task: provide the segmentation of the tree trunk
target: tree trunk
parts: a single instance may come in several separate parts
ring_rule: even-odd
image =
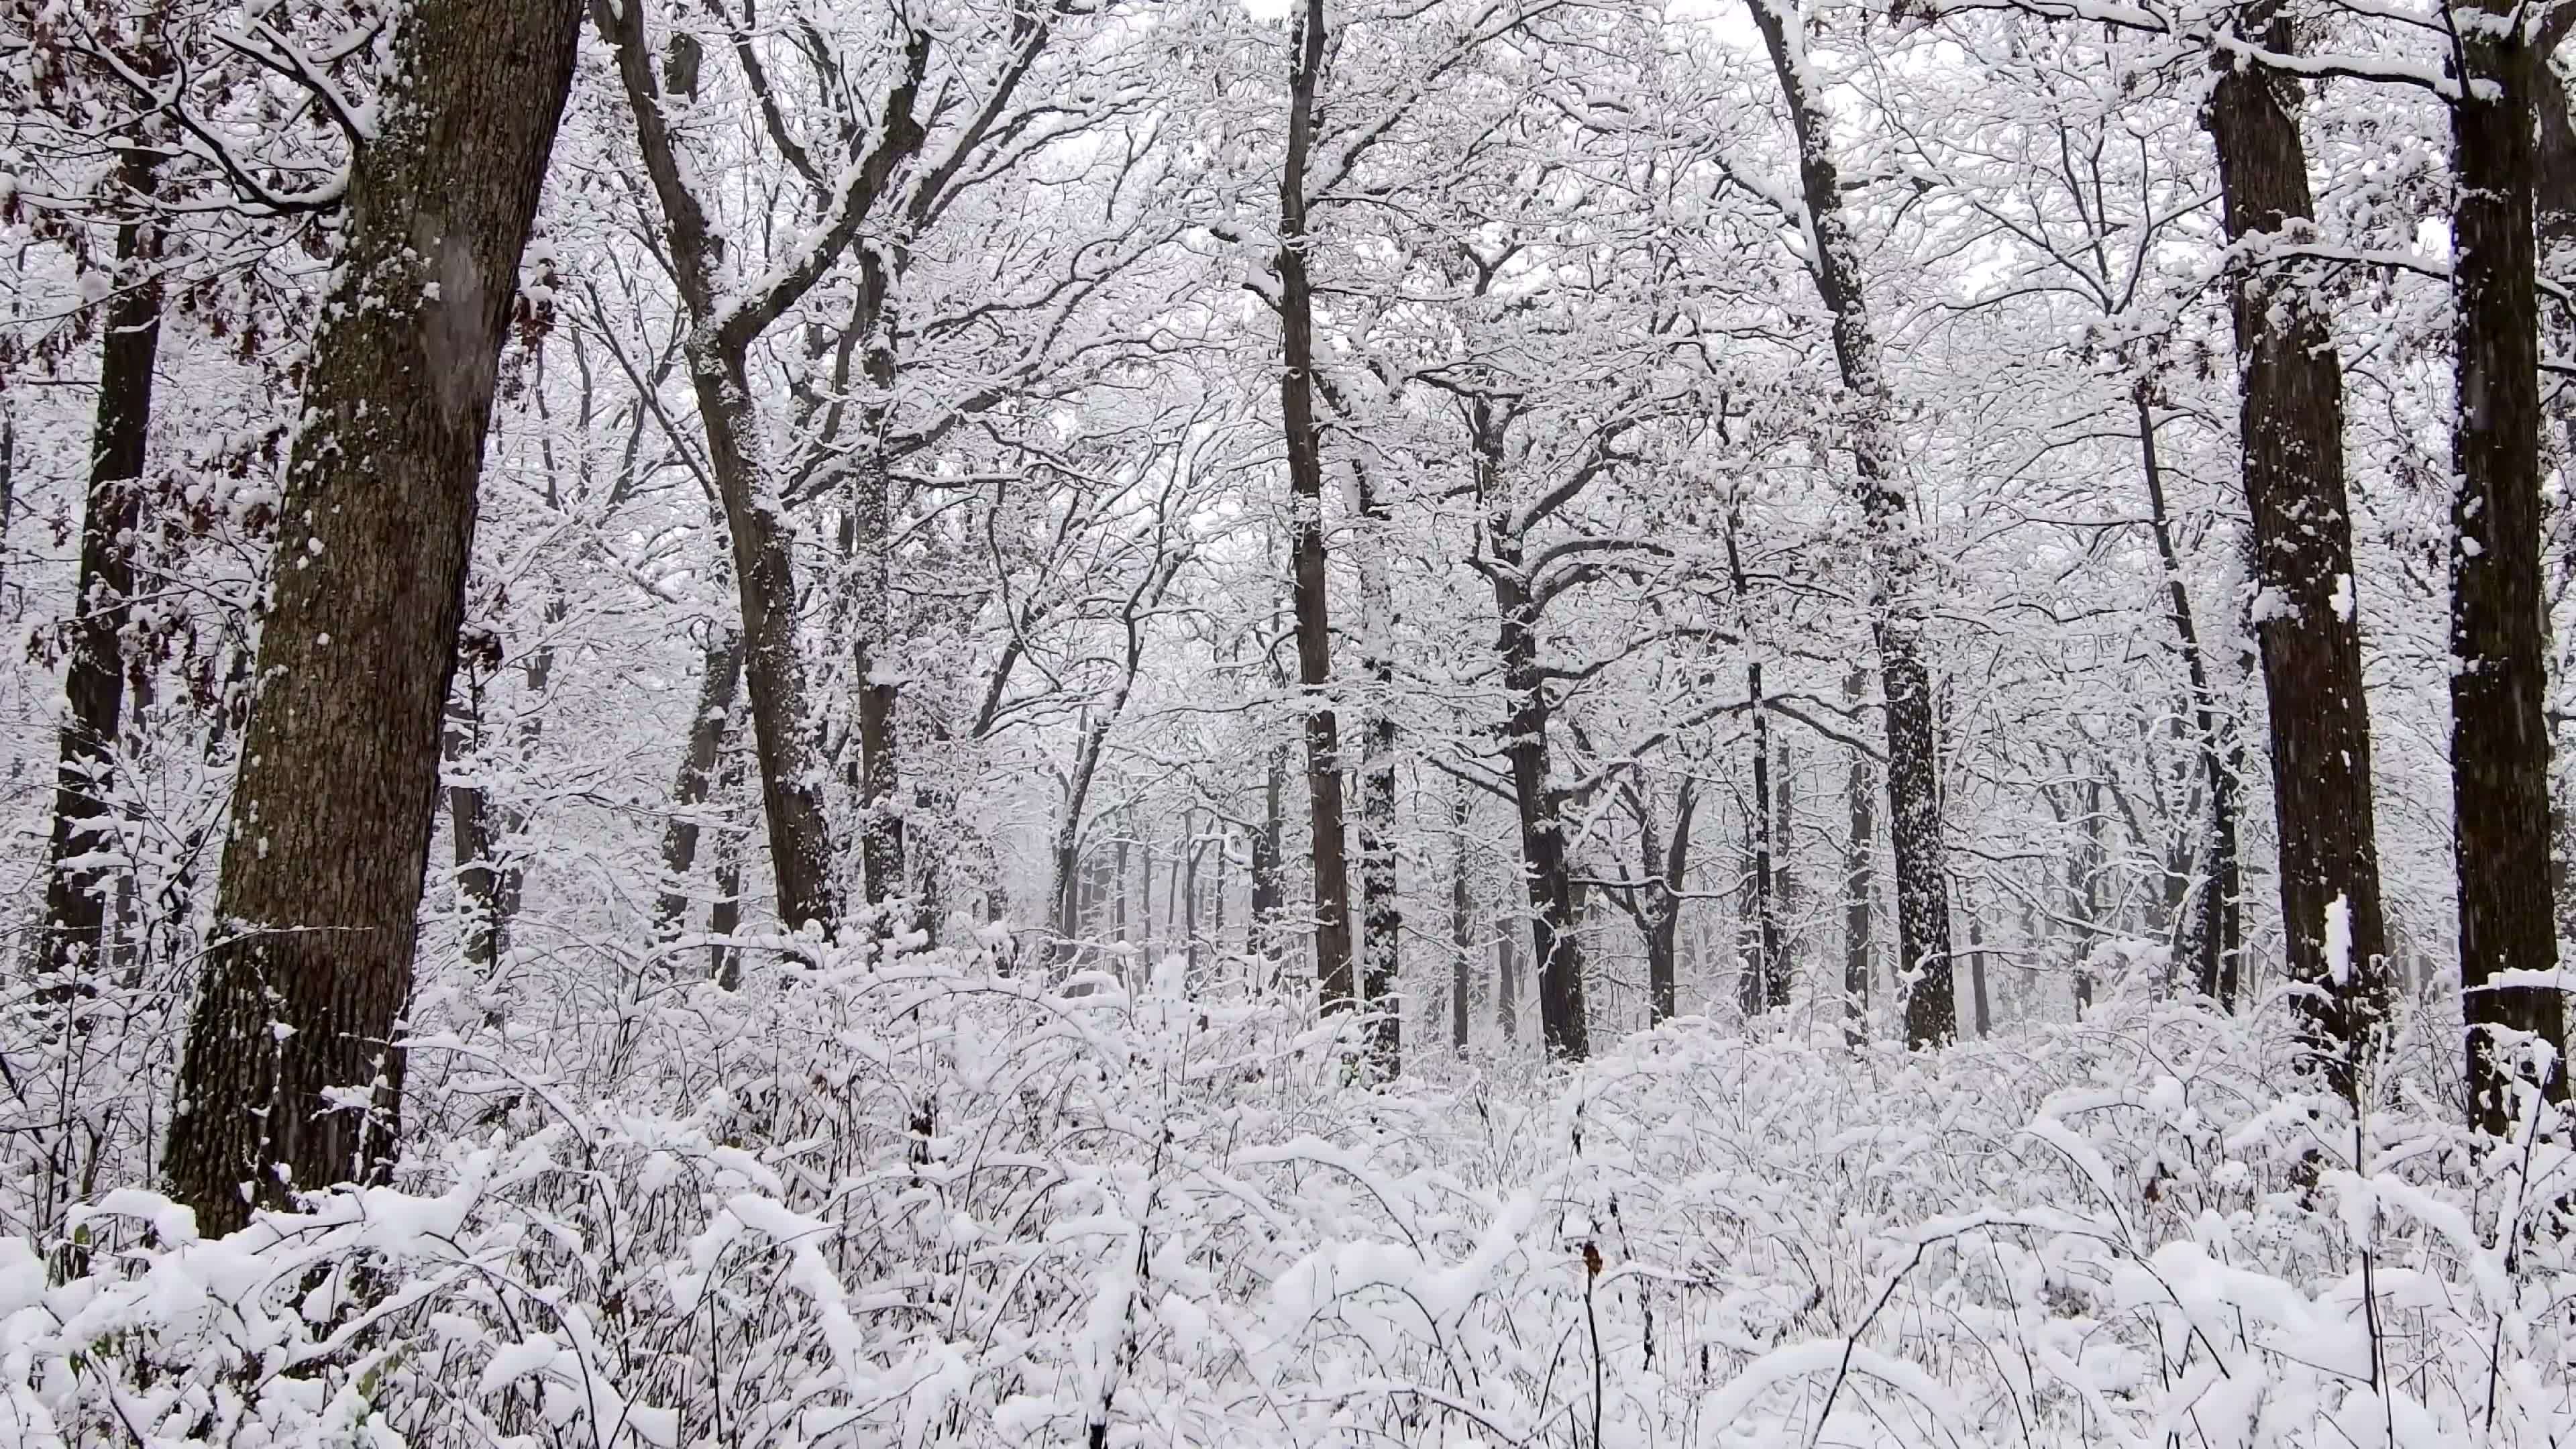
[[[154,229],[137,218],[118,227],[116,289],[106,304],[88,483],[65,683],[66,715],[58,731],[57,783],[48,859],[43,964],[48,971],[72,972],[102,964],[108,869],[94,862],[114,849],[108,833],[114,762],[122,722],[125,676],[122,631],[128,621],[133,572],[128,552],[138,527],[160,330],[162,290],[155,269],[159,248]],[[148,195],[153,181],[152,163],[140,149],[128,151],[118,173],[121,186]]]
[[[1247,953],[1275,959],[1280,953],[1279,924],[1285,905],[1284,862],[1284,794],[1288,752],[1284,745],[1273,748],[1266,753],[1263,792],[1264,811],[1260,829],[1251,837],[1248,866]]]
[[[1096,711],[1085,710],[1073,769],[1067,778],[1067,796],[1053,843],[1057,932],[1061,941],[1076,937],[1075,885],[1081,827],[1108,735],[1124,707],[1141,662],[1141,639],[1132,610],[1129,615],[1123,681],[1110,701]],[[1120,939],[1125,937],[1125,842],[1121,840],[1117,860],[1117,880]]]
[[[1898,976],[1909,1045],[1920,1048],[1946,1043],[1956,1035],[1947,878],[1929,672],[1923,657],[1928,608],[1921,594],[1931,571],[1902,477],[1892,408],[1858,266],[1859,250],[1842,209],[1840,180],[1831,152],[1830,119],[1810,80],[1799,17],[1782,13],[1789,0],[1749,0],[1765,42],[1796,134],[1812,278],[1832,319],[1832,343],[1841,380],[1851,400],[1851,445],[1872,567],[1870,613],[1885,701],[1890,811],[1901,957]]]
[[[1450,934],[1453,951],[1451,990],[1451,1044],[1454,1052],[1465,1053],[1470,1039],[1470,980],[1473,961],[1472,888],[1469,845],[1470,810],[1464,782],[1453,782],[1450,810],[1451,843],[1450,862]]]
[[[1500,622],[1498,645],[1509,712],[1504,731],[1521,839],[1526,889],[1533,911],[1532,928],[1541,1021],[1549,1055],[1578,1061],[1588,1056],[1588,1024],[1575,901],[1561,825],[1562,795],[1550,782],[1550,707],[1537,655],[1536,607],[1526,591],[1518,540],[1491,531],[1495,567],[1490,571]]]
[[[489,978],[503,950],[498,874],[494,862],[495,836],[487,792],[480,784],[451,783],[446,790],[455,878],[467,912],[461,939],[461,957],[478,978]],[[461,715],[452,715],[444,732],[443,755],[449,763],[462,766],[480,764],[481,690],[474,687]]]
[[[688,909],[687,878],[693,867],[701,830],[700,815],[711,794],[723,742],[730,727],[742,675],[741,635],[730,620],[710,618],[703,656],[700,683],[686,744],[672,790],[672,811],[664,827],[661,850],[663,879],[655,907],[654,940],[664,943],[681,934]]]
[[[1154,846],[1150,835],[1139,832],[1137,836],[1139,900],[1135,939],[1149,958],[1155,945],[1153,887],[1155,864]],[[1131,818],[1130,830],[1136,829]]]
[[[792,929],[812,925],[828,940],[836,936],[840,913],[826,813],[810,745],[813,726],[799,641],[793,533],[776,476],[761,453],[766,433],[753,400],[747,359],[762,333],[819,281],[826,263],[847,248],[903,163],[919,150],[925,135],[912,110],[929,57],[927,38],[909,35],[901,78],[891,88],[865,154],[852,165],[827,224],[817,229],[800,262],[763,279],[757,294],[738,296],[726,290],[724,248],[694,190],[666,119],[644,28],[643,0],[592,0],[597,27],[611,42],[637,135],[639,159],[663,209],[664,239],[690,329],[684,348],[713,478],[728,524],[742,628],[742,669],[751,707],[754,746],[781,921]],[[688,96],[695,78],[674,76],[674,90]]]
[[[1518,923],[1508,915],[1500,921],[1496,948],[1495,981],[1497,1025],[1506,1044],[1516,1042],[1518,1021],[1516,976],[1517,970],[1516,932]]]
[[[454,666],[482,454],[520,263],[573,72],[579,0],[419,0],[401,26],[379,134],[356,160],[344,248],[314,347],[297,443],[279,512],[278,557],[222,870],[217,916],[234,932],[210,948],[180,1072],[164,1165],[171,1191],[210,1236],[243,1227],[253,1204],[285,1205],[292,1190],[381,1177],[392,1161],[404,1070],[397,1021],[410,993],[417,914],[435,808],[442,717]]]
[[[1392,640],[1396,626],[1394,596],[1386,562],[1388,518],[1366,469],[1354,459],[1348,470],[1352,508],[1359,528],[1354,548],[1361,585],[1360,665],[1372,693],[1361,720],[1363,743],[1359,843],[1362,910],[1359,943],[1362,987],[1373,1014],[1372,1053],[1380,1080],[1391,1080],[1401,1069],[1401,1006],[1399,991],[1402,924],[1398,892],[1396,723],[1391,712],[1396,687]]]
[[[2165,576],[2167,610],[2186,669],[2209,814],[2206,857],[2197,920],[2191,931],[2191,953],[2199,991],[2232,1013],[2236,1005],[2241,949],[2241,868],[2238,861],[2235,779],[2224,749],[2224,725],[2187,590],[2165,490],[2149,381],[2143,375],[2135,385],[2132,399],[2140,434],[2141,464],[2150,505],[2150,529]]]
[[[6,590],[6,541],[8,529],[15,513],[15,439],[14,416],[0,408],[0,599],[4,599]]]
[[[1851,751],[1845,780],[1850,826],[1845,868],[1844,897],[1845,953],[1843,983],[1846,1045],[1856,1048],[1866,1044],[1873,963],[1874,786],[1867,757],[1856,749]],[[1855,669],[1846,674],[1844,692],[1846,703],[1857,714],[1865,694],[1866,684],[1862,672]]]
[[[2544,530],[2535,227],[2534,72],[2548,63],[2527,38],[2520,12],[2490,0],[2458,6],[2463,97],[2453,102],[2455,399],[2451,651],[2452,752],[2460,950],[2470,1121],[2492,1134],[2511,1130],[2524,1033],[2548,1053],[2538,1081],[2550,1098],[2565,1099],[2563,999],[2556,985],[2505,986],[2493,980],[2499,971],[2555,972],[2557,955],[2551,893],[2549,787],[2551,742],[2542,707],[2548,674],[2540,541]]]
[[[2257,630],[2268,701],[2287,969],[2299,992],[2304,1044],[2332,1089],[2350,1100],[2358,1092],[2358,1068],[2386,1019],[2386,939],[2375,838],[2370,741],[2354,584],[2343,448],[2343,382],[2330,328],[2294,273],[2241,263],[2231,277],[2231,298],[2241,391],[2240,439],[2259,591]],[[2315,211],[2294,107],[2297,82],[2224,62],[2202,115],[2219,159],[2225,234],[2236,249],[2304,231]],[[2287,54],[2295,43],[2287,19],[2267,10],[2250,17],[2264,47]]]
[[[1766,1006],[1782,1011],[1791,1005],[1795,981],[1797,948],[1787,923],[1796,918],[1802,904],[1792,866],[1794,855],[1794,801],[1792,791],[1795,774],[1793,752],[1784,741],[1774,771],[1774,802],[1768,816],[1772,835],[1772,913],[1776,926],[1776,944],[1765,976]]]
[[[1215,950],[1222,952],[1227,929],[1233,842],[1231,832],[1222,829],[1214,841],[1215,859],[1212,882],[1209,890],[1211,914],[1208,938]]]
[[[2100,888],[2106,853],[2102,837],[2102,790],[2098,779],[2087,781],[2082,807],[2083,844],[2067,864],[2071,902],[2077,906],[2081,923],[2077,938],[2072,990],[2074,1011],[2079,1020],[2093,1002],[2093,983],[2089,968],[2093,950],[2102,934]]]
[[[741,950],[728,942],[740,927],[744,842],[740,835],[729,829],[721,833],[716,845],[715,898],[710,907],[709,934],[713,939],[709,946],[711,978],[724,990],[738,990],[741,976]],[[744,758],[734,731],[727,734],[733,748],[719,746],[722,758],[716,798],[730,807],[742,794]]]
[[[1282,413],[1291,489],[1293,602],[1306,729],[1316,961],[1321,999],[1326,1011],[1347,1010],[1356,1003],[1345,839],[1345,815],[1337,718],[1324,693],[1331,677],[1320,426],[1315,413],[1313,310],[1309,268],[1306,181],[1326,39],[1323,0],[1306,0],[1293,31],[1289,121],[1280,191],[1280,247],[1274,264],[1280,279],[1283,352]]]
[[[1972,907],[1969,912],[1967,924],[1974,1028],[1978,1039],[1985,1039],[1992,1034],[1992,1018],[1986,960],[1980,919]]]
[[[853,473],[854,495],[850,502],[853,648],[860,748],[861,849],[865,898],[871,907],[883,907],[907,889],[905,825],[900,800],[900,746],[895,717],[900,678],[890,650],[892,615],[891,570],[894,518],[890,462],[884,457],[885,413],[896,378],[888,268],[871,249],[862,249],[860,323],[869,329],[864,348],[864,371],[872,399],[863,447],[871,454]]]
[[[1678,964],[1681,905],[1697,801],[1696,785],[1686,778],[1677,789],[1675,820],[1671,837],[1657,850],[1653,830],[1643,830],[1645,865],[1651,883],[1646,888],[1649,904],[1646,938],[1649,962],[1650,1020],[1659,1024],[1678,1015]]]
[[[1532,928],[1542,1029],[1549,1054],[1575,1061],[1588,1056],[1588,1026],[1574,900],[1562,833],[1561,798],[1549,781],[1549,711],[1538,667],[1531,607],[1516,589],[1497,590],[1512,595],[1501,600],[1505,621],[1502,645],[1506,687],[1513,709],[1506,728],[1528,894],[1533,911]]]
[[[1763,672],[1760,662],[1750,662],[1746,669],[1753,752],[1752,823],[1754,915],[1756,923],[1756,947],[1744,996],[1748,1015],[1782,1004],[1785,992],[1776,980],[1786,975],[1780,959],[1781,937],[1775,871],[1775,825],[1768,718],[1764,705]]]
[[[1194,984],[1200,977],[1201,940],[1199,926],[1201,899],[1199,864],[1204,843],[1196,837],[1194,811],[1185,808],[1175,864],[1181,904],[1180,930],[1188,978]]]

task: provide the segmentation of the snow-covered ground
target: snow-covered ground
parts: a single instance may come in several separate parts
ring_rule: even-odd
[[[1355,1080],[1356,1034],[1299,1006],[1181,987],[1176,969],[1133,996],[1106,975],[1050,990],[964,955],[754,974],[741,993],[679,986],[627,1021],[432,1035],[412,1048],[412,1161],[397,1187],[341,1193],[222,1241],[196,1241],[185,1212],[130,1190],[77,1217],[89,1271],[64,1281],[24,1238],[0,1241],[0,1443],[55,1444],[655,1445],[2376,1445],[2557,1444],[2576,1430],[2566,1359],[2573,1272],[2548,1210],[2576,1183],[2564,1149],[2526,1145],[2477,1157],[2436,1107],[2451,1030],[2401,1033],[2367,1124],[2285,1090],[2286,1013],[2230,1021],[2185,1004],[2110,1001],[2084,1021],[1926,1055],[1787,1040],[1684,1019],[1556,1074],[1455,1063],[1380,1089]]]

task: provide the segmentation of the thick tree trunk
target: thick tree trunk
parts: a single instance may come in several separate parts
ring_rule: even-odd
[[[1856,1048],[1866,1044],[1873,964],[1874,827],[1873,808],[1876,791],[1866,756],[1857,749],[1851,751],[1846,776],[1849,830],[1844,877],[1844,963],[1843,984],[1846,1045]],[[1857,715],[1867,690],[1864,675],[1856,668],[1846,675],[1844,693],[1847,705]]]
[[[131,219],[118,228],[116,290],[106,304],[73,619],[65,679],[66,715],[59,729],[57,782],[48,859],[43,963],[49,971],[70,972],[102,964],[108,871],[93,862],[114,847],[105,837],[124,705],[125,663],[122,642],[132,588],[131,544],[139,522],[161,317],[162,288],[155,271],[159,247],[150,225]],[[149,193],[154,173],[140,150],[129,152],[119,171],[120,184],[139,195]]]
[[[278,557],[222,870],[218,917],[233,932],[209,950],[179,1078],[164,1166],[171,1190],[210,1235],[243,1227],[253,1204],[284,1205],[291,1190],[380,1177],[392,1159],[404,1070],[397,1021],[410,993],[417,914],[435,809],[442,717],[454,666],[482,454],[521,259],[571,80],[580,14],[579,0],[419,0],[401,26],[380,133],[360,155],[350,183],[345,245],[312,355],[302,421],[280,508]]]
[[[1777,76],[1797,140],[1812,278],[1833,321],[1831,342],[1851,408],[1848,425],[1872,568],[1870,614],[1885,702],[1890,810],[1900,947],[1898,974],[1909,1044],[1918,1048],[1943,1044],[1956,1036],[1947,874],[1929,671],[1923,657],[1928,608],[1921,594],[1931,572],[1902,476],[1892,407],[1863,290],[1858,248],[1841,206],[1841,184],[1831,152],[1830,120],[1821,97],[1812,93],[1799,16],[1783,13],[1790,0],[1748,0]]]
[[[1280,191],[1280,247],[1274,264],[1281,283],[1280,312],[1283,338],[1282,415],[1291,488],[1293,602],[1306,727],[1316,963],[1321,1000],[1326,1011],[1348,1010],[1356,1001],[1345,833],[1345,811],[1337,717],[1325,696],[1331,677],[1320,425],[1316,416],[1312,288],[1309,270],[1306,183],[1326,41],[1323,0],[1306,0],[1294,29],[1289,121]]]
[[[1495,967],[1495,997],[1498,1027],[1503,1040],[1507,1044],[1517,1041],[1518,1013],[1517,979],[1518,955],[1516,944],[1517,921],[1507,914],[1499,923]]]
[[[2452,750],[2460,949],[2470,1121],[2490,1133],[2511,1130],[2520,1037],[2529,1033],[2548,1054],[2539,1082],[2553,1099],[2566,1096],[2563,999],[2555,984],[2506,986],[2493,979],[2503,971],[2553,972],[2558,964],[2550,878],[2549,731],[2542,709],[2548,673],[2540,542],[2543,532],[2533,105],[2536,72],[2548,62],[2526,37],[2520,10],[2488,0],[2458,6],[2463,97],[2453,103],[2455,398],[2451,651]]]
[[[2306,1049],[2332,1089],[2350,1099],[2357,1093],[2359,1068],[2387,1017],[2386,938],[2375,837],[2369,724],[2363,676],[2344,465],[2342,373],[2329,326],[2293,270],[2247,257],[2232,276],[2232,306],[2241,390],[2240,439],[2258,582],[2257,631],[2268,700],[2287,970],[2298,987]],[[2219,158],[2225,234],[2240,253],[2304,230],[2315,213],[2295,111],[2296,82],[2229,63],[2213,84],[2203,117]],[[2295,43],[2286,18],[2264,13],[2253,23],[2265,48],[2287,53]]]

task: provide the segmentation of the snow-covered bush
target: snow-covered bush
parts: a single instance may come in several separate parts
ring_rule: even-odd
[[[1553,1078],[1455,1073],[1374,1090],[1358,1080],[1356,1034],[1273,998],[1183,994],[1177,961],[1134,994],[1105,974],[1041,984],[968,953],[754,971],[741,991],[671,984],[576,1041],[533,1027],[424,1036],[415,1045],[419,1155],[390,1187],[335,1192],[214,1242],[159,1197],[119,1190],[74,1213],[65,1242],[0,1241],[0,1441],[38,1445],[988,1445],[2549,1444],[2576,1430],[2565,1360],[2572,1272],[2552,1217],[2571,1186],[2564,1150],[2537,1141],[2478,1157],[2390,1064],[2387,1111],[2360,1125],[2265,1078],[2286,1045],[2270,1029],[2173,1005],[2119,1004],[2073,1026],[1926,1056],[1757,1039],[1683,1020]],[[617,1059],[619,1077],[548,1072],[545,1063]]]

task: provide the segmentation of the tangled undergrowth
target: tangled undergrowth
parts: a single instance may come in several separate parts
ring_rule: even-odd
[[[413,1043],[412,1156],[394,1187],[334,1192],[220,1241],[199,1240],[187,1213],[142,1190],[101,1191],[49,1236],[0,1239],[0,1442],[42,1445],[662,1446],[1229,1445],[2544,1446],[2576,1434],[2568,1358],[2575,1273],[2558,1220],[2576,1171],[2545,1132],[2479,1151],[2443,1108],[2430,1052],[2401,1046],[2366,1122],[2281,1088],[2278,1014],[2233,1021],[2181,1003],[2114,1002],[2082,1023],[1929,1055],[1764,1038],[1702,1020],[1672,1023],[1558,1075],[1456,1068],[1375,1090],[1355,1080],[1356,1033],[1283,1001],[1182,987],[1176,962],[1132,993],[1105,974],[1040,985],[971,952],[752,973],[739,991],[677,985],[576,1026],[461,1024]]]

